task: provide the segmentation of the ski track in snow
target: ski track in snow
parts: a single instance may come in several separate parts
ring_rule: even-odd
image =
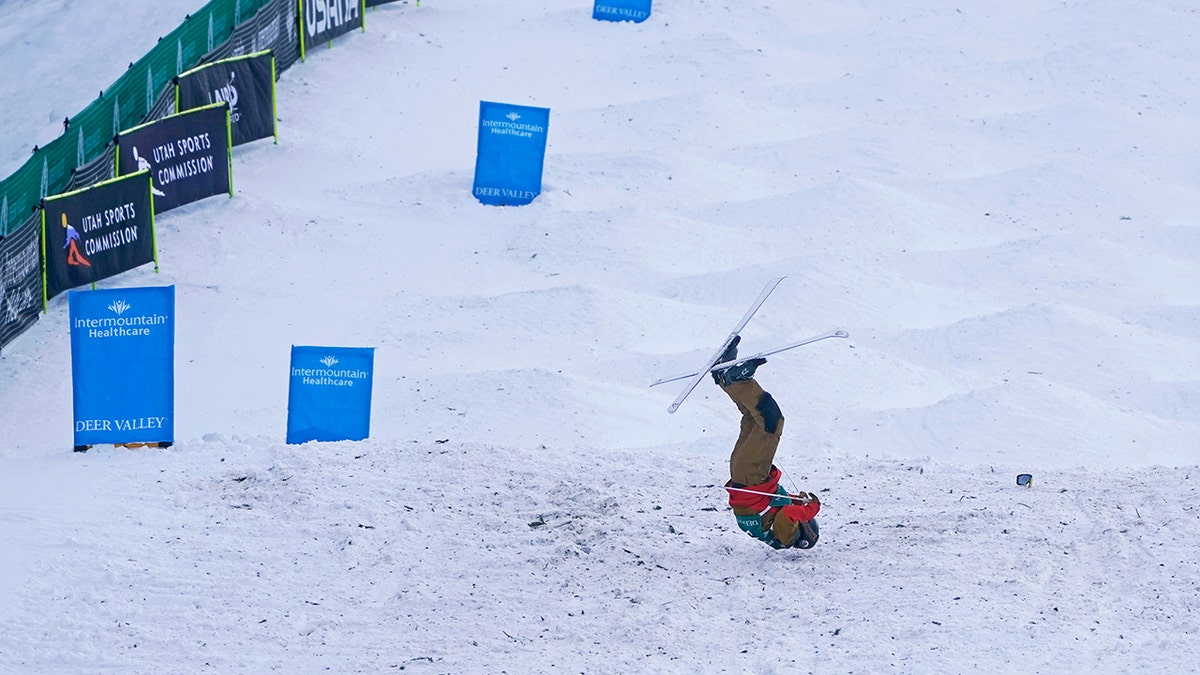
[[[284,73],[279,83],[280,138],[234,149],[235,199],[210,198],[157,219],[160,274],[143,266],[100,286],[177,285],[177,445],[168,449],[71,451],[71,387],[65,294],[0,357],[0,673],[337,672],[495,673],[1192,672],[1200,661],[1200,528],[1195,441],[1200,431],[1200,191],[1196,188],[1197,10],[1173,1],[945,7],[916,0],[793,3],[659,2],[643,25],[594,22],[586,3],[425,0],[369,11],[366,32],[345,36]],[[152,35],[167,33],[196,2],[97,4],[19,1],[0,4],[0,171],[6,175],[152,43],[124,28],[132,20]],[[841,327],[852,335],[773,356],[759,374],[789,419],[779,458],[787,486],[822,496],[821,544],[811,551],[772,551],[738,531],[721,489],[738,420],[725,397],[705,379],[674,416],[665,410],[680,388],[646,383],[703,363],[765,281],[788,275],[744,332],[744,353]],[[296,343],[377,347],[371,440],[285,446],[287,348]],[[469,195],[479,99],[551,107],[543,193],[526,208],[483,208]],[[86,51],[55,49],[86,28]]]

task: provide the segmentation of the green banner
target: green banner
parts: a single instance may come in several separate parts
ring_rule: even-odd
[[[172,32],[158,40],[147,54],[127,68],[122,75],[90,104],[70,119],[62,136],[39,147],[25,164],[12,175],[0,181],[0,204],[7,203],[7,218],[4,210],[0,210],[0,236],[16,229],[43,197],[59,193],[69,184],[72,170],[101,154],[119,132],[147,121],[147,114],[177,75],[198,64],[201,58],[227,41],[236,26],[253,18],[258,9],[277,0],[210,0],[204,7],[191,14]],[[150,43],[153,37],[146,36],[145,42]]]

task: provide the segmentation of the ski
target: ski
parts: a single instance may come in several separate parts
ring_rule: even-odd
[[[761,358],[815,342],[832,338],[849,338],[849,333],[843,330],[836,330],[820,334],[776,348],[745,356],[726,362],[713,364],[705,371],[701,373],[711,372],[759,358]],[[696,372],[687,373],[659,379],[648,386],[654,386],[695,376]]]
[[[703,368],[692,376],[686,387],[668,408],[668,413],[674,413],[698,384],[702,378],[720,358],[728,346],[746,325],[772,292],[785,277],[778,277],[769,281],[753,304],[727,337],[724,342],[708,360]]]

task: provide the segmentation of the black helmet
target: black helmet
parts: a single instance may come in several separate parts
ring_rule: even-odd
[[[805,549],[812,548],[817,543],[819,536],[819,529],[816,519],[800,522],[796,536],[790,547]]]

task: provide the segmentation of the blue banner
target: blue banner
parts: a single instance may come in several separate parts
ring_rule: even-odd
[[[174,286],[68,292],[74,413],[74,443],[76,447],[107,443],[172,443],[174,439]]]
[[[593,19],[611,21],[631,21],[638,23],[645,21],[650,15],[652,0],[595,0],[593,11]]]
[[[540,193],[548,129],[549,109],[481,101],[480,110],[477,154],[473,190],[474,195],[482,204],[502,206],[528,204]]]
[[[373,370],[373,348],[346,348],[303,346],[292,346],[286,443],[297,444],[313,440],[320,441],[363,440],[369,436]]]

